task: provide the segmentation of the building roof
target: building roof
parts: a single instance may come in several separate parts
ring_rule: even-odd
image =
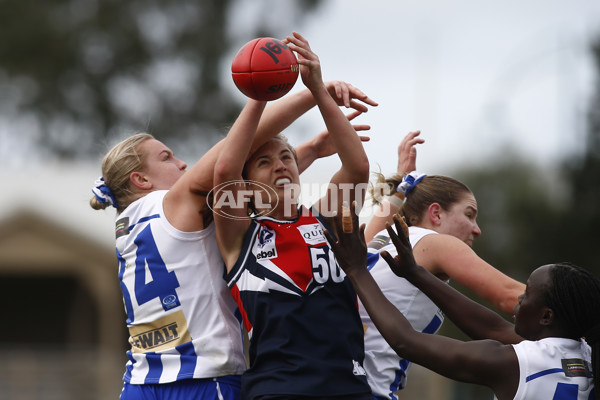
[[[89,240],[109,249],[114,249],[114,231],[115,211],[112,207],[106,210],[95,210],[90,207],[89,200],[92,195],[91,189],[95,180],[101,174],[99,165],[61,163],[51,165],[23,168],[18,170],[13,168],[0,168],[0,180],[2,189],[0,191],[0,223],[22,213],[35,213],[58,225],[84,236]]]

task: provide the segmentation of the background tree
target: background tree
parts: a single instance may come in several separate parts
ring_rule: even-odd
[[[540,264],[562,261],[571,261],[600,275],[600,265],[594,252],[600,238],[597,227],[600,222],[600,81],[597,77],[595,91],[589,105],[586,139],[583,153],[568,155],[564,160],[556,160],[556,169],[540,169],[525,160],[503,155],[503,161],[490,163],[489,167],[475,171],[463,171],[458,173],[475,193],[481,208],[480,224],[483,228],[483,236],[475,242],[475,249],[486,259],[502,268],[510,275],[523,279]],[[597,76],[600,77],[600,38],[592,44],[591,49],[597,68]]]
[[[3,99],[0,103],[0,117],[15,131],[20,132],[19,140],[28,142],[37,150],[66,159],[84,159],[103,151],[97,147],[126,132],[148,130],[160,139],[176,137],[183,140],[202,137],[212,144],[225,125],[233,121],[240,108],[222,86],[223,68],[229,67],[222,58],[232,48],[231,33],[236,27],[228,24],[228,12],[244,1],[228,0],[1,0],[0,8],[0,85],[3,89]],[[261,25],[265,18],[257,18],[247,33],[248,40],[255,36],[281,36],[288,33],[289,26]],[[305,16],[320,0],[300,0],[288,5],[285,21],[291,22]],[[271,11],[268,3],[264,3],[262,12],[267,15]]]
[[[594,270],[595,274],[600,274],[600,263],[595,252],[596,248],[600,243],[600,235],[598,228],[600,221],[600,37],[592,45],[591,50],[596,67],[595,89],[588,110],[588,128],[584,154],[580,157],[568,160],[564,164],[566,188],[569,192],[571,199],[563,224],[567,231],[564,243],[566,253],[570,254],[575,262]]]
[[[497,160],[490,160],[487,167],[457,171],[455,175],[469,186],[476,196],[479,206],[478,222],[484,233],[474,243],[474,248],[481,257],[514,278],[524,281],[535,268],[544,264],[569,261],[586,268],[600,277],[600,266],[595,249],[600,243],[598,227],[600,223],[600,37],[590,47],[596,66],[596,84],[594,94],[590,101],[585,146],[582,154],[573,154],[562,160],[556,160],[556,169],[540,169],[526,160],[518,158],[507,151]],[[493,398],[492,392],[486,388],[455,382],[453,399],[470,399]],[[446,320],[440,333],[465,340],[469,340],[451,321]],[[465,294],[492,308],[491,304],[475,297],[473,293],[461,287],[453,285]]]

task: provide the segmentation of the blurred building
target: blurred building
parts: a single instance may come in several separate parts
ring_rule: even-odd
[[[101,215],[108,220],[98,226],[87,201],[91,195],[90,187],[96,177],[79,169],[65,166],[65,168],[48,168],[38,171],[4,171],[0,174],[3,188],[0,194],[0,292],[5,301],[1,312],[3,329],[0,330],[0,345],[2,356],[0,367],[0,399],[27,400],[31,399],[84,400],[117,399],[122,385],[121,379],[125,369],[127,340],[124,312],[117,275],[117,263],[114,251],[108,244],[106,227],[114,221],[109,215]],[[84,217],[89,209],[89,218]]]
[[[61,164],[23,170],[0,169],[0,290],[4,303],[1,313],[0,350],[3,357],[0,367],[0,400],[117,400],[121,389],[126,360],[125,352],[128,348],[124,309],[118,279],[118,267],[114,247],[115,209],[96,211],[89,206],[92,185],[99,174],[99,165]],[[398,399],[440,400],[463,399],[492,399],[489,391],[480,391],[473,385],[459,384],[414,364],[409,374],[407,387],[398,394]]]

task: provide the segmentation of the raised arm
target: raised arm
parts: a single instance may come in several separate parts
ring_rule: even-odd
[[[206,196],[213,187],[214,167],[223,145],[224,138],[216,144],[174,184],[165,199],[164,206],[166,215],[173,226],[184,231],[194,231],[204,229],[211,220],[211,211],[206,205]],[[266,107],[257,128],[256,136],[250,151],[255,150],[271,138],[280,133],[298,118],[316,105],[315,99],[310,91],[306,89],[297,93],[287,95]],[[376,102],[359,89],[346,82],[340,81],[330,81],[325,83],[328,92],[337,104],[354,109],[356,113],[368,112],[367,105],[377,106]],[[309,144],[315,140],[310,140],[307,144],[298,148],[298,160],[305,170],[316,158],[324,157],[321,150],[314,148]],[[359,125],[360,130],[369,129],[364,125]]]
[[[365,231],[365,236],[367,243],[371,241],[377,233],[386,228],[386,224],[393,224],[393,216],[397,214],[401,207],[404,196],[399,193],[392,192],[389,197],[382,199],[381,203],[374,206],[376,209]],[[416,145],[424,143],[424,139],[419,137],[420,130],[409,132],[402,140],[397,149],[397,157],[398,155],[396,175],[400,178],[409,173],[416,170],[416,162],[417,152]]]
[[[233,267],[240,253],[244,236],[250,223],[248,215],[248,209],[245,202],[238,202],[240,191],[247,189],[242,175],[245,162],[249,155],[250,148],[247,144],[253,141],[259,121],[266,103],[261,101],[249,100],[230,130],[223,143],[222,149],[214,167],[214,186],[213,214],[216,227],[216,236],[218,245],[228,272]]]
[[[296,93],[287,95],[281,99],[271,104],[265,109],[257,130],[257,140],[263,143],[257,143],[257,148],[272,137],[282,132],[294,122],[298,118],[311,109],[316,105],[315,99],[309,88]],[[364,113],[368,111],[367,105],[374,106],[379,105],[363,92],[349,83],[342,81],[333,80],[324,83],[326,89],[330,96],[338,105],[353,109],[359,113]]]
[[[506,275],[482,259],[465,243],[452,235],[442,234],[424,236],[416,246],[419,263],[427,268],[433,274],[446,276],[460,285],[472,291],[481,298],[490,302],[498,309],[511,316],[513,309],[518,302],[518,298],[525,290],[524,284]]]
[[[342,163],[342,168],[332,177],[330,188],[325,196],[316,207],[322,212],[340,209],[345,195],[351,197],[344,200],[355,199],[355,189],[358,184],[364,184],[368,181],[369,163],[360,140],[352,126],[337,104],[329,94],[322,81],[320,64],[318,56],[312,51],[306,39],[299,34],[295,32],[286,38],[291,49],[297,52],[303,82],[312,93]],[[364,199],[364,189],[358,195]]]
[[[409,240],[402,228],[403,222],[395,216],[394,221],[396,231],[388,225],[387,230],[390,237],[396,248],[398,256],[394,258],[387,252],[380,253],[395,274],[406,279],[427,295],[460,329],[473,339],[495,339],[505,344],[518,343],[524,339],[515,333],[513,324],[507,321],[498,314],[465,296],[450,286],[444,283],[424,268],[415,264]],[[397,234],[398,229],[402,229],[402,234]]]
[[[334,240],[329,232],[325,233],[338,262],[352,282],[361,301],[379,331],[396,353],[402,357],[423,366],[451,379],[488,386],[495,392],[499,399],[508,399],[516,393],[519,375],[518,361],[512,346],[502,345],[499,341],[487,340],[464,342],[438,335],[425,334],[415,331],[403,315],[384,295],[366,267],[366,246],[364,238],[364,225],[357,229],[359,219],[351,206],[354,229],[349,233],[343,233],[340,217],[334,218],[335,226],[338,236],[338,241]],[[397,263],[408,262],[413,264],[412,268],[417,268],[411,253],[399,249],[400,256],[392,260]]]
[[[296,93],[290,94],[268,105],[265,109],[257,127],[255,137],[249,152],[250,154],[269,140],[290,126],[294,121],[316,105],[315,100],[310,90],[306,89]],[[190,169],[191,173],[185,175],[186,179],[182,181],[181,186],[189,187],[191,191],[205,196],[213,187],[213,176],[214,166],[223,146],[224,139],[216,144]],[[339,104],[352,108],[361,113],[368,111],[367,105],[378,105],[359,89],[346,82],[340,81],[330,81],[324,84],[330,96]],[[304,155],[302,148],[298,156],[302,159],[306,158],[307,166],[318,157],[312,154]]]

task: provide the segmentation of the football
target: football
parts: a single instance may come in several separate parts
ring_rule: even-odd
[[[287,94],[294,86],[299,74],[299,66],[295,55],[286,44],[276,38],[264,37],[254,39],[244,45],[236,54],[232,63],[232,75],[235,85],[243,94],[252,99],[266,101],[275,100]]]

